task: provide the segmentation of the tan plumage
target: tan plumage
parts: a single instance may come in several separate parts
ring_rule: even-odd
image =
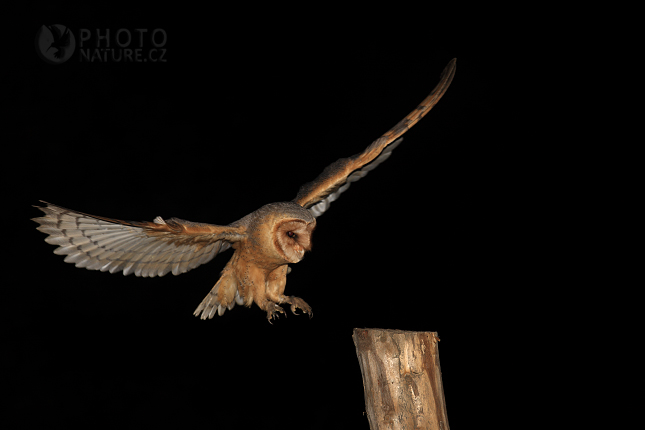
[[[360,153],[348,158],[340,159],[330,165],[313,181],[302,186],[292,202],[271,203],[226,226],[192,222],[175,218],[167,220],[157,217],[151,222],[126,221],[90,215],[74,211],[49,203],[44,207],[36,206],[46,214],[33,220],[40,224],[37,229],[47,234],[46,242],[58,246],[54,253],[66,256],[64,261],[92,270],[119,272],[145,277],[163,276],[169,272],[178,275],[208,262],[218,254],[232,247],[234,252],[216,284],[194,312],[204,320],[232,308],[237,304],[249,306],[254,302],[267,313],[269,321],[279,312],[284,312],[279,304],[290,303],[293,313],[298,307],[311,316],[311,309],[301,298],[284,295],[289,263],[298,263],[311,248],[311,238],[317,219],[352,183],[361,178],[390,156],[391,152],[403,139],[397,139],[416,123],[440,100],[452,81],[456,66],[455,58],[444,69],[439,83],[422,103],[400,122]]]

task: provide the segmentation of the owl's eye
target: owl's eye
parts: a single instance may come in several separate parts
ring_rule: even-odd
[[[288,231],[287,234],[290,238],[294,238],[294,240],[297,236],[297,234],[291,231]]]

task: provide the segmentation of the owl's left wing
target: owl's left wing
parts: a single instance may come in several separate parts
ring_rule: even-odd
[[[330,204],[354,182],[363,177],[390,156],[392,151],[402,140],[401,136],[429,112],[442,97],[450,85],[454,76],[456,68],[456,59],[452,59],[443,71],[439,83],[419,106],[386,133],[370,145],[362,152],[351,157],[340,159],[325,168],[321,174],[313,181],[302,186],[293,201],[310,211],[314,217],[318,217],[328,209]]]

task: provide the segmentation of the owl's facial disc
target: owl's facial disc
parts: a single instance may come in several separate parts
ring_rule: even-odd
[[[302,220],[296,219],[287,219],[278,223],[275,230],[274,243],[278,252],[287,262],[294,263],[301,261],[304,257],[305,252],[311,250],[312,245],[311,240],[312,233],[315,227],[315,221],[309,224]]]

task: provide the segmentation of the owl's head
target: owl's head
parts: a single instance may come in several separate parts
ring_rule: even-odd
[[[310,251],[312,247],[312,234],[316,224],[315,220],[312,222],[307,222],[301,219],[284,219],[275,224],[273,235],[275,248],[281,256],[283,258],[290,263],[296,263],[302,260],[306,251]]]
[[[279,202],[265,205],[241,220],[240,223],[247,226],[248,246],[252,252],[257,264],[265,264],[270,265],[290,263],[296,263],[302,260],[306,251],[311,250],[312,242],[312,234],[316,224],[316,220],[310,212],[299,205],[292,202]]]

